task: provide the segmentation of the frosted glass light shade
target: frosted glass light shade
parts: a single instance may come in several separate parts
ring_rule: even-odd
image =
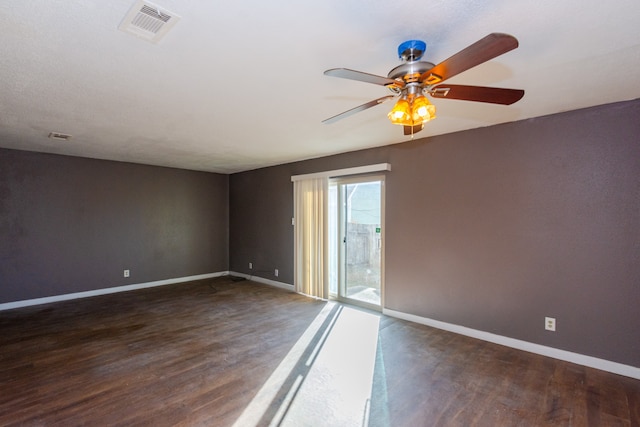
[[[430,121],[436,117],[435,112],[435,106],[430,103],[427,98],[423,96],[420,96],[413,100],[412,109],[412,117],[414,124],[418,124]]]
[[[408,101],[402,98],[403,99],[399,99],[393,108],[388,115],[389,120],[394,124],[403,125],[411,125],[411,107]]]

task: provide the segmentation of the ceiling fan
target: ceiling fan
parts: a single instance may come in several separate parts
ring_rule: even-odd
[[[410,40],[398,45],[398,55],[404,63],[394,68],[384,77],[344,68],[327,69],[324,75],[371,83],[387,87],[393,94],[376,99],[324,120],[323,123],[329,124],[397,97],[398,100],[388,116],[391,122],[403,126],[405,135],[412,135],[423,129],[424,124],[435,117],[435,108],[424,95],[429,95],[434,98],[442,98],[508,105],[515,103],[523,97],[525,90],[451,84],[441,84],[446,80],[464,71],[481,64],[518,47],[518,40],[511,35],[500,33],[491,33],[442,62],[436,65],[430,62],[420,60],[426,49],[426,43],[419,40]]]

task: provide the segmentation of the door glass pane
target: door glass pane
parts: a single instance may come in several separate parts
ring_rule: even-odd
[[[344,214],[345,222],[345,234],[344,238],[345,252],[345,297],[372,304],[380,305],[381,264],[381,181],[348,184],[344,184],[345,210]]]

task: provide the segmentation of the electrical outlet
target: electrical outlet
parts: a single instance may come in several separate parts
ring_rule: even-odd
[[[274,274],[277,278],[279,273],[278,269],[275,269]]]
[[[253,268],[252,263],[253,262],[249,262],[248,264],[250,270],[251,269]]]
[[[129,269],[125,269],[123,273],[123,276],[126,278],[130,277],[130,271]]]
[[[552,331],[556,331],[556,319],[551,317],[545,317],[545,330]]]

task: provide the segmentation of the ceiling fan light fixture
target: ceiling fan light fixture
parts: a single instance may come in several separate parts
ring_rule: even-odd
[[[431,104],[425,96],[421,95],[415,97],[409,94],[408,99],[403,97],[397,101],[392,110],[388,113],[388,117],[391,123],[404,126],[411,126],[411,127],[423,124],[435,118],[436,118],[435,111],[436,112],[435,106]]]
[[[412,122],[411,115],[411,107],[409,102],[405,99],[401,97],[396,103],[392,109],[388,114],[388,118],[393,124],[402,125],[408,125]]]
[[[371,74],[345,68],[336,68],[325,71],[325,75],[355,80],[387,87],[393,94],[358,106],[323,121],[323,123],[331,123],[360,111],[370,108],[396,96],[400,98],[387,116],[393,124],[404,126],[404,135],[412,135],[424,129],[424,124],[436,118],[436,108],[425,98],[427,94],[432,97],[506,105],[510,105],[520,100],[525,90],[463,85],[442,85],[443,82],[469,69],[484,63],[518,47],[518,40],[509,34],[501,33],[491,33],[460,51],[444,61],[437,64],[421,60],[427,44],[418,40],[410,40],[403,43],[398,47],[398,54],[403,63],[390,71],[386,77]]]

